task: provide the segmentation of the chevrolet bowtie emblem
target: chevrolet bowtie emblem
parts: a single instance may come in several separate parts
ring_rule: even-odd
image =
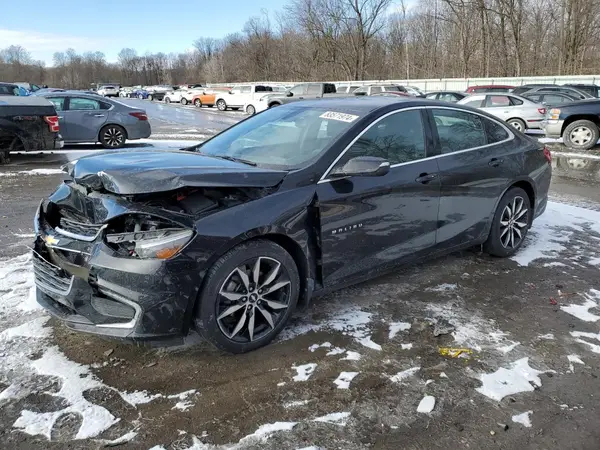
[[[45,239],[44,239],[47,245],[55,245],[59,243],[59,239],[56,238],[52,236],[46,236]]]

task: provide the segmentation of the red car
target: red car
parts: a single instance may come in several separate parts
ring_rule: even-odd
[[[471,94],[479,93],[498,92],[510,92],[515,86],[501,85],[483,85],[481,86],[469,86],[465,92]]]

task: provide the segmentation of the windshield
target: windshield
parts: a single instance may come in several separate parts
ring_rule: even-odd
[[[339,111],[333,111],[321,108],[311,108],[287,106],[269,109],[238,124],[209,140],[197,149],[200,153],[212,156],[236,158],[254,163],[261,167],[288,170],[303,168],[320,156],[342,134],[354,124],[360,116]]]

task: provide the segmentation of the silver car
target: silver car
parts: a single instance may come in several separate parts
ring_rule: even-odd
[[[529,129],[541,129],[541,121],[545,119],[546,109],[544,106],[519,96],[507,93],[488,93],[471,95],[457,102],[459,104],[478,108],[503,120],[519,131],[524,132]]]
[[[145,110],[132,107],[118,101],[106,98],[101,98],[96,95],[71,92],[52,92],[41,95],[54,103],[59,119],[60,132],[66,143],[100,142],[104,148],[115,149],[122,147],[127,139],[132,140],[150,137],[151,127]]]

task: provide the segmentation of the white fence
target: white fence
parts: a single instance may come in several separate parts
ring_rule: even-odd
[[[359,85],[379,83],[389,83],[393,84],[415,86],[425,91],[444,90],[465,91],[469,86],[482,85],[504,85],[517,86],[525,84],[545,83],[552,84],[595,84],[600,81],[600,75],[581,75],[577,76],[552,76],[530,77],[518,77],[504,78],[500,77],[488,78],[455,78],[408,80],[404,79],[388,80],[343,81],[332,81],[337,85]],[[301,82],[264,81],[252,83],[256,84],[277,84],[294,85]],[[216,83],[209,86],[231,86],[238,83]]]

